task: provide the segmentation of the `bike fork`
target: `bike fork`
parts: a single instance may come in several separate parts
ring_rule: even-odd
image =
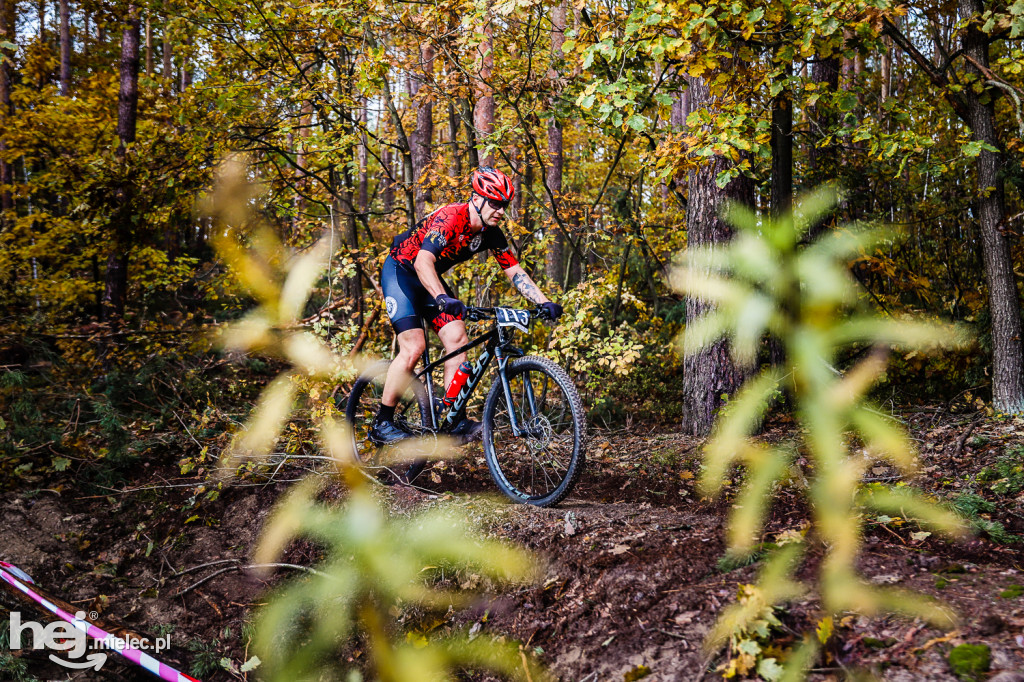
[[[507,359],[499,349],[497,350],[498,370],[499,378],[509,414],[510,423],[514,437],[523,437],[525,428],[520,423],[514,405],[511,393],[511,388],[506,373]],[[524,391],[530,416],[536,415],[537,411],[535,399],[532,386],[527,375],[524,379]]]

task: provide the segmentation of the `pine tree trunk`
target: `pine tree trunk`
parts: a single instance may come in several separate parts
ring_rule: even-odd
[[[1002,148],[995,130],[994,104],[991,98],[985,101],[968,86],[964,91],[970,128],[974,139],[992,146],[998,151],[982,150],[976,161],[977,184],[977,213],[980,225],[985,276],[989,291],[993,356],[993,402],[996,410],[1009,414],[1024,414],[1024,345],[1022,339],[1021,301],[1015,280],[1009,237],[1003,230],[1005,218],[1005,192],[1002,171],[1005,165]],[[963,34],[962,49],[975,63],[987,69],[989,65],[988,38],[973,19]],[[981,0],[960,0],[960,8],[964,19],[972,19],[984,10]],[[976,67],[970,66],[980,80],[986,77]]]
[[[531,194],[533,190],[534,176],[534,166],[530,159],[529,154],[526,154],[524,176],[521,185],[522,189],[521,220],[526,233],[531,234],[533,231],[533,220],[531,214]]]
[[[474,126],[478,140],[486,141],[493,135],[495,124],[495,115],[493,91],[489,83],[493,73],[493,28],[488,17],[486,23],[482,28],[484,39],[478,47],[478,79],[475,89],[477,101],[474,111]],[[483,166],[493,166],[494,162],[493,153],[485,152],[480,156],[479,163]]]
[[[561,201],[564,154],[562,122],[554,115],[549,121],[547,133],[548,141],[548,164],[546,182],[553,198],[552,209],[553,214],[558,215]],[[551,105],[561,97],[560,74],[556,66],[564,57],[562,50],[566,20],[566,4],[564,0],[552,8],[551,53],[552,66],[548,72],[548,78],[552,82]],[[548,280],[552,283],[561,286],[565,280],[565,235],[554,219],[551,228],[553,232],[552,240],[545,257],[545,269]]]
[[[730,395],[739,387],[742,377],[729,356],[728,342],[722,341],[707,349],[684,358],[682,427],[685,432],[701,436],[709,434],[723,395]],[[732,238],[732,228],[718,216],[723,203],[730,200],[753,205],[753,182],[741,175],[722,190],[717,187],[716,178],[720,172],[730,167],[730,162],[722,156],[715,156],[690,173],[688,185],[687,238],[688,248],[724,243]],[[691,103],[695,111],[702,108],[715,109],[715,103],[703,79],[691,79]],[[710,305],[702,299],[686,298],[686,318],[688,323],[694,321],[710,309]]]
[[[771,195],[770,203],[772,217],[777,219],[791,209],[793,188],[793,161],[792,104],[789,92],[784,90],[773,100],[772,107],[771,146],[772,154]]]
[[[454,103],[449,100],[448,107],[448,111],[449,133],[452,158],[451,172],[454,178],[461,178],[463,173],[462,168],[462,155],[458,144],[459,122],[458,115]]]
[[[382,80],[382,92],[385,103],[390,113],[391,122],[395,130],[398,146],[402,171],[402,177],[406,208],[406,225],[411,230],[416,224],[415,201],[413,188],[414,176],[410,144],[409,140],[402,123],[402,118],[395,104],[387,77]]]
[[[183,41],[185,48],[180,54],[181,77],[181,83],[180,92],[184,93],[192,85],[193,73],[189,58],[189,54],[192,43],[191,39],[187,33]]]
[[[10,52],[3,48],[0,61],[0,133],[4,128],[7,120],[13,113],[11,98],[11,89],[12,85],[9,62]],[[5,160],[0,159],[0,185],[4,185],[0,193],[0,208],[5,214],[14,208],[13,197],[10,187],[13,182],[13,166]],[[7,42],[13,42],[13,5],[16,0],[0,0],[0,41]],[[7,140],[0,136],[0,154],[4,154],[7,149]],[[0,215],[0,225],[5,224],[8,218]]]
[[[819,103],[809,109],[808,114],[812,121],[808,152],[808,180],[815,185],[837,177],[837,150],[836,145],[818,146],[823,132],[826,136],[836,125],[836,115],[827,104]],[[821,88],[833,93],[839,88],[841,65],[840,59],[834,56],[814,62],[811,72],[812,80]],[[807,239],[812,242],[825,230],[829,223],[828,218],[814,225],[808,230]]]
[[[358,150],[358,181],[357,208],[361,220],[368,225],[369,196],[368,191],[368,169],[369,153],[367,129],[368,117],[368,100],[365,96],[360,99],[360,112],[359,116],[360,126],[360,144]]]
[[[153,72],[154,64],[152,30],[151,11],[147,8],[145,23],[145,73],[147,77],[151,77]]]
[[[70,27],[70,0],[59,0],[59,27],[60,59],[60,94],[65,97],[71,96],[71,65],[72,43]]]
[[[784,90],[773,100],[772,107],[771,146],[772,152],[772,164],[770,208],[772,218],[776,220],[789,213],[792,207],[793,183],[793,158],[792,101],[788,90]],[[785,346],[776,336],[770,336],[768,344],[770,361],[773,366],[781,366],[785,360]],[[787,68],[786,77],[792,71]]]
[[[462,116],[467,139],[467,151],[470,168],[474,169],[480,166],[481,164],[477,148],[476,149],[477,139],[476,132],[474,127],[475,115],[472,102],[467,98],[461,98],[460,102],[462,109]]]
[[[833,126],[835,121],[834,113],[824,104],[817,104],[809,108],[809,115],[815,123],[812,127],[811,144],[808,150],[808,160],[812,182],[817,182],[824,178],[833,177],[835,150],[834,146],[819,148],[817,143],[819,138],[818,130],[827,131]],[[834,56],[829,58],[819,60],[814,62],[811,71],[812,81],[817,85],[819,89],[823,87],[831,92],[835,92],[839,87],[840,59]]]
[[[161,77],[168,85],[173,82],[173,50],[170,29],[170,19],[165,16],[162,34],[162,64]]]
[[[119,139],[117,155],[124,162],[127,152],[127,146],[135,141],[138,93],[140,23],[138,5],[129,5],[128,16],[122,35],[117,131]],[[131,202],[129,182],[126,177],[121,181],[116,204],[121,210],[116,211],[111,251],[108,257],[103,302],[103,317],[105,321],[117,321],[123,317],[128,283],[127,269],[129,260],[128,249]]]
[[[424,182],[423,174],[430,162],[432,153],[433,127],[433,93],[432,89],[435,49],[430,41],[425,41],[421,47],[421,55],[423,71],[421,84],[427,86],[426,93],[422,92],[422,86],[417,94],[416,113],[416,128],[413,136],[412,147],[413,164],[416,183],[415,192],[415,202],[417,216],[424,216],[427,202],[431,201],[431,192]]]

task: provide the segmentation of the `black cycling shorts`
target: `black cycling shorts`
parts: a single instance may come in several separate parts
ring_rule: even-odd
[[[421,327],[421,317],[429,322],[436,333],[448,323],[464,318],[440,312],[435,303],[433,298],[421,283],[416,275],[399,265],[392,257],[388,256],[383,265],[381,277],[381,287],[385,298],[386,310],[396,334],[412,329]],[[441,282],[448,296],[454,296],[453,291],[442,278]]]

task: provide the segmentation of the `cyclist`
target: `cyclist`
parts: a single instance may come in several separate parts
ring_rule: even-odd
[[[394,239],[391,250],[383,265],[381,283],[387,312],[397,337],[398,352],[388,371],[383,388],[381,405],[368,437],[378,445],[394,443],[411,435],[394,421],[394,414],[406,376],[412,372],[424,350],[426,341],[420,319],[426,319],[449,353],[469,342],[463,318],[467,308],[440,276],[452,267],[487,249],[518,291],[531,302],[543,307],[550,318],[555,321],[562,314],[563,308],[547,298],[518,263],[498,225],[515,194],[515,187],[505,173],[485,165],[472,173],[472,195],[468,202],[443,206]],[[467,418],[463,412],[452,433],[467,442],[478,436],[482,428],[481,423]],[[444,381],[447,387],[466,356],[462,353],[445,362]]]

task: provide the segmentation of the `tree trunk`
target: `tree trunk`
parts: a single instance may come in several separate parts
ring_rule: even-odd
[[[71,96],[71,65],[72,43],[70,27],[70,0],[59,0],[59,32],[60,54],[60,94],[65,97]]]
[[[382,165],[382,172],[380,181],[382,188],[381,192],[382,198],[382,209],[385,214],[390,214],[394,209],[393,159],[390,147],[384,149],[381,155]]]
[[[833,177],[832,171],[834,166],[835,148],[831,146],[820,148],[817,143],[835,124],[835,115],[826,104],[820,103],[808,108],[812,124],[811,145],[808,151],[808,162],[813,183],[822,178]],[[840,60],[835,56],[815,61],[811,70],[812,81],[818,85],[819,90],[824,86],[828,92],[834,92],[839,88]]]
[[[189,55],[192,44],[191,38],[186,34],[184,40],[185,49],[181,53],[180,57],[181,77],[181,83],[180,92],[184,93],[192,85],[193,73],[190,63]]]
[[[108,257],[103,303],[103,317],[105,321],[115,322],[123,317],[128,282],[127,273],[129,259],[128,248],[131,203],[130,199],[131,187],[124,168],[125,175],[117,192],[117,205],[121,210],[115,211],[111,251]],[[117,156],[124,162],[127,152],[127,146],[136,140],[136,119],[137,115],[140,25],[138,6],[129,4],[128,17],[122,36],[117,130],[119,141]]]
[[[810,145],[808,151],[808,179],[812,185],[837,178],[837,149],[835,144],[820,146],[819,141],[828,135],[836,125],[836,114],[828,103],[819,103],[809,109],[808,113],[811,123]],[[820,89],[824,86],[827,93],[833,93],[839,88],[841,64],[839,57],[834,56],[814,62],[810,76]],[[807,234],[807,239],[812,242],[830,225],[827,218],[810,227]]]
[[[489,142],[489,138],[493,135],[495,124],[495,113],[493,93],[490,83],[493,71],[493,29],[489,16],[482,30],[484,38],[478,47],[478,81],[475,89],[477,98],[474,113],[474,126],[478,141]],[[480,165],[493,167],[494,159],[492,152],[484,152],[480,157]]]
[[[771,218],[778,220],[791,211],[793,190],[793,166],[792,101],[788,90],[784,90],[773,100],[772,107],[771,146],[772,152],[772,165],[770,206]],[[781,340],[774,336],[770,336],[768,344],[770,363],[774,366],[781,366],[785,360],[785,347]],[[787,68],[786,77],[792,71]]]
[[[773,100],[772,107],[771,146],[772,154],[771,196],[770,203],[772,217],[777,219],[789,211],[792,203],[793,183],[793,147],[792,124],[792,104],[789,92],[784,90]]]
[[[368,120],[368,100],[365,96],[360,101],[360,112],[359,116],[360,126],[360,144],[358,148],[357,208],[359,217],[369,231],[369,221],[368,212],[369,208],[368,175],[369,152],[367,128]]]
[[[994,104],[992,97],[985,101],[970,86],[964,89],[969,124],[974,139],[992,146],[998,151],[982,150],[976,161],[977,184],[977,211],[980,227],[985,276],[989,291],[993,356],[993,403],[997,411],[1009,414],[1024,414],[1024,351],[1020,299],[1015,280],[1009,237],[1003,230],[1005,218],[1005,194],[1002,170],[1005,166],[999,140],[995,130]],[[981,0],[959,0],[963,18],[971,21],[963,35],[962,47],[964,54],[986,70],[989,66],[988,38],[979,28],[974,18],[984,10]],[[969,67],[983,83],[986,76],[973,65]]]
[[[173,80],[173,53],[172,42],[170,32],[170,19],[165,17],[162,35],[162,65],[161,76],[166,83],[170,84]]]
[[[711,347],[684,359],[682,428],[685,432],[702,436],[710,433],[716,411],[722,403],[722,396],[731,394],[739,387],[742,377],[730,358],[727,341],[720,341]],[[722,156],[715,156],[689,174],[689,195],[687,217],[687,234],[688,248],[724,243],[732,238],[732,228],[718,216],[723,203],[730,200],[753,205],[753,182],[742,174],[723,189],[717,187],[716,178],[720,172],[729,168],[730,162]],[[715,103],[703,79],[691,79],[691,103],[694,109],[705,108],[714,109]],[[686,298],[686,318],[688,323],[698,318],[710,309],[710,305],[702,299]]]
[[[152,30],[151,11],[147,8],[145,23],[145,71],[147,78],[152,77],[154,65]]]
[[[514,164],[515,176],[513,180],[513,184],[515,195],[512,204],[512,212],[519,222],[521,226],[523,224],[521,219],[523,203],[523,184],[525,164],[528,159],[528,155],[524,153],[517,144],[512,151],[512,156]]]
[[[448,107],[448,124],[452,158],[451,173],[454,178],[461,178],[463,173],[462,168],[462,156],[458,142],[459,124],[458,115],[454,103],[449,100]]]
[[[548,164],[546,182],[552,196],[552,214],[559,215],[561,201],[564,155],[562,122],[556,116],[552,116],[549,121],[547,133],[548,141]],[[566,2],[563,0],[552,9],[551,54],[552,65],[548,72],[548,78],[552,83],[550,104],[553,111],[555,103],[561,98],[560,73],[556,67],[564,57],[562,50],[566,20]],[[552,220],[552,240],[545,257],[545,269],[548,280],[560,286],[564,283],[565,269],[565,235],[555,220]]]
[[[478,151],[476,147],[477,141],[476,131],[474,126],[475,114],[471,101],[467,98],[462,98],[460,101],[462,108],[462,114],[467,140],[467,150],[470,168],[474,169],[481,165]]]
[[[422,84],[428,86],[425,93],[420,88],[416,106],[416,129],[413,137],[412,148],[413,163],[416,182],[415,193],[415,203],[417,216],[424,216],[427,202],[431,201],[431,191],[424,181],[423,173],[431,161],[433,133],[433,68],[435,52],[433,44],[428,39],[421,47],[421,55],[423,70],[423,79]]]
[[[524,176],[521,185],[523,190],[521,201],[521,206],[522,224],[527,234],[532,234],[533,230],[533,222],[531,214],[531,195],[534,179],[534,167],[529,154],[524,154],[525,158],[524,162],[525,166]]]
[[[2,132],[6,126],[6,119],[13,114],[11,99],[11,79],[9,58],[13,55],[6,49],[0,49],[0,156],[5,154],[7,147],[6,139],[2,136]],[[10,188],[13,182],[13,166],[8,162],[0,157],[0,185],[4,185],[0,191],[0,208],[5,214],[14,208],[13,197]],[[15,0],[0,0],[0,41],[12,43],[14,29],[13,14]],[[0,216],[0,225],[6,225],[7,216]]]
[[[892,55],[891,42],[890,38],[883,38],[883,47],[880,59],[880,104],[884,104],[890,96]]]
[[[128,18],[122,34],[117,132],[120,143],[117,154],[123,159],[127,145],[135,142],[137,117],[140,25],[138,6],[130,5],[128,9]]]
[[[382,92],[385,104],[390,112],[391,121],[395,129],[401,160],[403,186],[406,202],[406,223],[410,230],[416,225],[415,200],[413,188],[414,177],[412,159],[409,140],[402,123],[401,117],[394,102],[388,80],[384,78],[382,82]]]

